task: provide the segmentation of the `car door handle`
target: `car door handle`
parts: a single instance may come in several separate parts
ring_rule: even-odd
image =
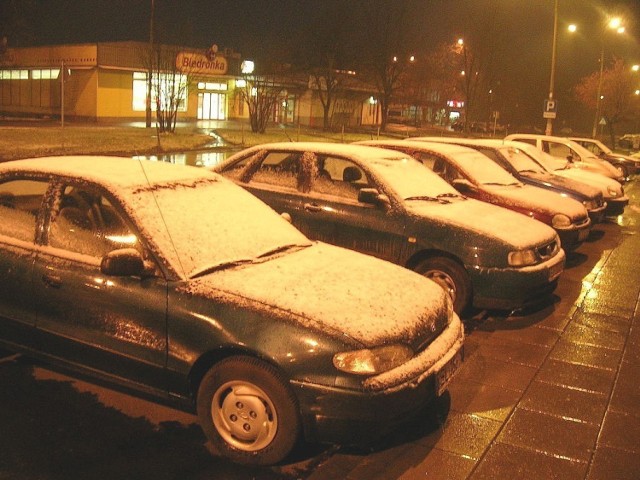
[[[55,288],[60,288],[62,285],[62,280],[60,276],[46,273],[42,275],[42,281],[48,286]]]
[[[305,203],[303,207],[305,211],[316,212],[318,212],[322,210],[322,207],[317,204],[313,203]]]

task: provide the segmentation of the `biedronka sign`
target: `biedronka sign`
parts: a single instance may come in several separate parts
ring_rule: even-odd
[[[176,66],[179,71],[186,74],[211,75],[223,75],[227,73],[228,67],[227,61],[224,57],[217,55],[215,57],[211,58],[204,54],[188,52],[179,52],[176,58]]]

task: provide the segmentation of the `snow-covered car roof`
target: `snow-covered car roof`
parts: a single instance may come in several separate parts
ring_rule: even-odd
[[[404,153],[390,151],[382,148],[353,144],[347,144],[324,142],[273,142],[254,146],[239,153],[245,156],[247,152],[264,150],[299,151],[312,151],[320,154],[335,155],[344,155],[358,160],[365,161],[373,157],[392,159],[405,159],[409,157]],[[228,161],[234,159],[236,154],[228,159]],[[222,166],[228,162],[226,161],[221,164]]]

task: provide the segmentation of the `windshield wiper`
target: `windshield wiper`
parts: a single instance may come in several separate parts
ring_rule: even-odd
[[[405,198],[405,201],[412,200],[421,200],[428,201],[439,202],[439,199],[435,197],[423,195],[419,196],[413,196]]]
[[[300,249],[308,247],[310,245],[290,244],[285,244],[287,245],[282,245],[272,249],[268,250],[265,252],[260,254],[256,257],[261,259],[292,249]]]
[[[484,182],[483,185],[498,186],[519,186],[522,185],[518,182],[505,183],[493,182]]]
[[[438,200],[439,199],[446,198],[460,198],[465,200],[468,198],[458,193],[448,192],[450,193],[445,193],[437,195]],[[446,202],[449,203],[451,202]]]
[[[204,276],[212,272],[253,262],[253,260],[249,259],[238,259],[219,263],[214,265],[209,266],[201,269],[192,274],[190,278],[196,278]]]

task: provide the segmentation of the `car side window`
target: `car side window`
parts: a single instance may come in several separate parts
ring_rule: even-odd
[[[547,147],[546,151],[553,156],[561,158],[566,158],[572,154],[571,149],[565,145],[560,143],[544,142]]]
[[[434,170],[435,165],[437,157],[427,152],[417,151],[410,154],[424,165],[428,167],[429,169]]]
[[[43,181],[17,179],[4,182],[0,184],[0,235],[5,235],[19,240],[31,242],[35,242],[35,230],[37,215],[48,187],[48,182]]]
[[[298,185],[300,176],[302,171],[301,160],[300,161],[301,154],[296,152],[268,152],[247,183],[260,183],[282,187],[290,189],[296,189]]]
[[[65,186],[52,216],[49,232],[49,242],[51,246],[94,257],[102,257],[111,251],[122,248],[137,248],[142,254],[142,249],[136,236],[130,229],[109,199],[92,189],[84,187]]]
[[[345,198],[350,200],[357,201],[359,190],[369,186],[369,182],[365,173],[358,165],[347,159],[331,156],[319,156],[317,160],[317,175],[313,184],[312,190],[317,193]]]

